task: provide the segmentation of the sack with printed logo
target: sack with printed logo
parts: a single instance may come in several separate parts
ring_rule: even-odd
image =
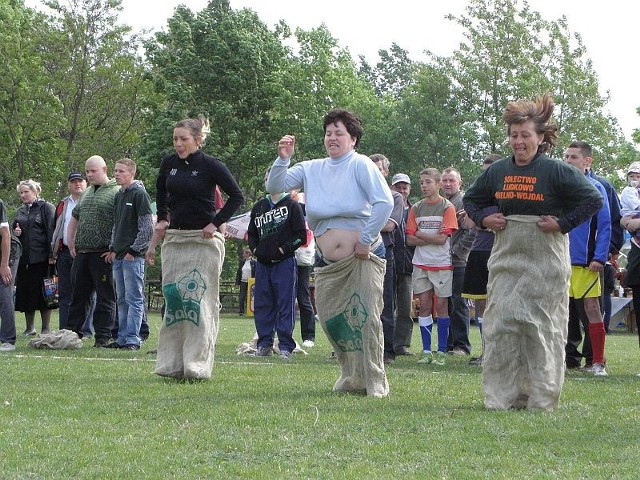
[[[161,249],[162,267],[162,287],[165,304],[165,310],[159,334],[155,374],[180,379],[210,379],[213,369],[216,340],[219,327],[219,277],[225,254],[224,237],[217,231],[212,239],[203,239],[200,230],[180,230],[168,229]]]
[[[321,325],[332,345],[341,369],[341,373],[332,390],[342,392],[359,392],[375,397],[387,397],[389,390],[383,360],[383,334],[380,316],[383,306],[383,286],[385,270],[385,261],[373,255],[367,262],[351,256],[325,267],[315,268],[316,304]]]

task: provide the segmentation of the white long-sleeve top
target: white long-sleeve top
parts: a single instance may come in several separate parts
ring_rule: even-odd
[[[637,187],[627,186],[622,189],[620,198],[621,210],[621,215],[624,216],[640,213],[640,195]]]
[[[267,190],[271,193],[302,189],[305,193],[307,222],[317,238],[330,229],[340,229],[360,232],[360,242],[364,245],[370,245],[377,237],[380,231],[388,220],[393,207],[393,201],[390,189],[377,167],[369,158],[353,150],[340,158],[326,158],[300,162],[290,167],[290,159],[277,158],[273,165],[266,184]]]

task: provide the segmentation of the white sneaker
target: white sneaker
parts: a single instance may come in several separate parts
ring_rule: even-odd
[[[604,365],[599,363],[595,363],[592,368],[592,372],[594,376],[608,376]]]
[[[0,352],[6,352],[15,351],[16,347],[12,344],[7,342],[2,342],[4,343],[0,343]]]
[[[315,346],[315,345],[314,341],[310,340],[306,340],[302,342],[302,347],[309,348],[311,348]]]

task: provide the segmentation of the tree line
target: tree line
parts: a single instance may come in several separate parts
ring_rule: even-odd
[[[625,138],[616,119],[603,112],[609,98],[599,92],[598,78],[579,33],[571,31],[567,19],[545,20],[524,0],[470,0],[463,15],[446,17],[464,29],[464,39],[449,57],[436,56],[426,48],[426,61],[414,62],[399,44],[379,51],[379,59],[374,65],[362,56],[354,59],[323,24],[310,30],[292,29],[283,21],[270,28],[250,9],[232,10],[228,0],[211,0],[203,10],[195,13],[185,6],[178,7],[159,31],[139,34],[117,20],[123,0],[44,0],[38,9],[26,7],[23,0],[0,0],[0,49],[6,65],[0,80],[0,196],[13,208],[19,204],[14,188],[21,179],[34,178],[42,183],[45,198],[54,202],[65,193],[67,172],[83,169],[85,158],[98,153],[110,163],[127,155],[139,164],[139,176],[153,197],[157,170],[162,157],[172,151],[172,126],[180,119],[204,114],[213,127],[204,150],[226,162],[247,196],[247,210],[263,193],[263,173],[275,157],[277,140],[286,132],[297,135],[297,160],[324,156],[321,119],[333,107],[349,108],[360,116],[366,130],[359,149],[364,154],[383,153],[393,162],[390,170],[415,176],[426,165],[441,169],[455,165],[468,184],[478,173],[483,158],[490,153],[508,154],[502,113],[507,101],[551,93],[556,103],[555,118],[559,127],[557,158],[572,140],[583,139],[593,145],[596,170],[620,186],[617,171],[639,157],[633,142]],[[640,143],[640,130],[635,130],[634,140]]]

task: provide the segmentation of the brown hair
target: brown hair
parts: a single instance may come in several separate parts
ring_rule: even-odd
[[[557,126],[550,121],[553,112],[554,106],[553,98],[546,93],[545,95],[536,97],[534,101],[521,100],[513,102],[509,102],[503,114],[503,119],[507,126],[507,135],[509,135],[511,125],[520,125],[528,121],[533,121],[536,133],[543,135],[543,142],[538,148],[538,152],[548,152],[555,146],[557,135]]]
[[[436,182],[440,182],[441,180],[441,175],[440,171],[434,168],[426,168],[421,171],[420,171],[419,175],[425,175],[429,176]]]
[[[116,161],[115,164],[120,164],[125,166],[129,171],[135,175],[135,174],[137,170],[137,166],[135,162],[132,159],[128,158],[123,158]]]
[[[195,119],[190,118],[181,120],[175,124],[174,128],[183,128],[188,129],[200,149],[205,143],[206,138],[210,130],[209,121],[202,115],[200,115]]]
[[[572,141],[568,148],[576,148],[580,150],[581,154],[585,157],[592,157],[592,146],[587,143],[583,141]]]
[[[339,121],[342,121],[351,137],[355,138],[354,148],[358,147],[361,138],[364,133],[361,120],[353,113],[343,109],[334,109],[328,113],[324,118],[323,124],[323,128],[325,132],[328,125],[335,124]]]

